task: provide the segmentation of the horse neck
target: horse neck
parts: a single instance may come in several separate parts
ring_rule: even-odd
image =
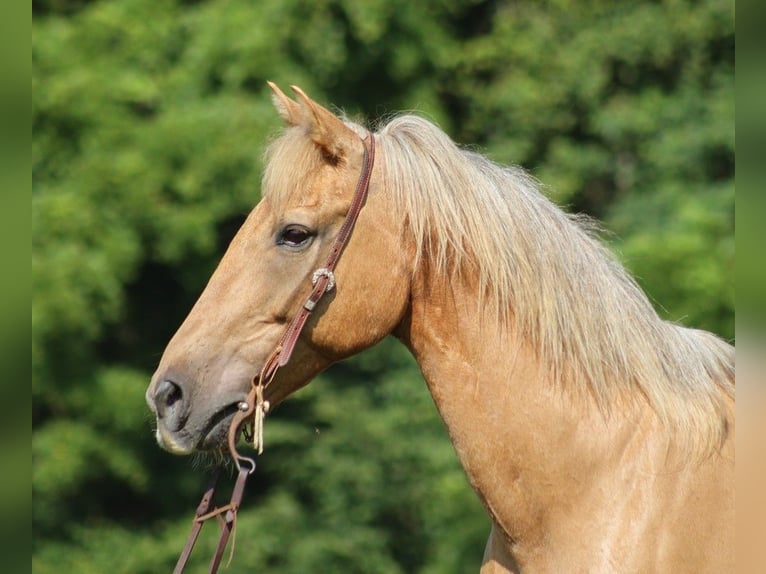
[[[438,282],[422,274],[413,284],[410,312],[397,334],[415,356],[462,464],[473,486],[496,523],[515,541],[544,535],[546,514],[557,508],[566,508],[579,489],[591,482],[591,477],[629,442],[631,434],[626,425],[607,425],[603,416],[587,396],[576,404],[545,376],[535,356],[521,338],[478,309],[475,288],[451,279]]]

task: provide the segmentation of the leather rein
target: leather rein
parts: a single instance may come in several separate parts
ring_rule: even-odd
[[[229,538],[236,525],[237,514],[241,503],[247,478],[256,468],[255,460],[239,453],[236,444],[241,431],[251,442],[259,455],[263,449],[263,420],[269,409],[269,402],[264,399],[264,391],[273,380],[278,370],[289,362],[298,339],[308,319],[323,296],[335,287],[334,271],[341,254],[348,242],[362,207],[367,197],[375,156],[375,140],[373,134],[368,133],[369,146],[364,146],[363,163],[350,208],[323,266],[315,271],[311,278],[313,289],[281,337],[259,373],[251,382],[251,388],[246,398],[238,404],[228,431],[228,450],[238,470],[238,474],[229,504],[211,509],[220,469],[212,477],[196,510],[191,531],[173,572],[179,574],[183,572],[204,522],[214,517],[219,521],[221,528],[218,544],[209,569],[210,574],[217,572]],[[234,547],[232,542],[229,561],[233,555]]]

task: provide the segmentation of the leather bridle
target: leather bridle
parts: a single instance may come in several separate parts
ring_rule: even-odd
[[[218,545],[208,571],[212,574],[217,572],[230,535],[236,524],[237,515],[244,492],[247,477],[254,472],[256,465],[254,459],[244,456],[237,451],[236,444],[241,431],[251,440],[259,455],[263,449],[262,427],[264,418],[269,409],[269,403],[264,398],[264,391],[273,380],[278,370],[289,362],[298,339],[308,319],[323,296],[335,287],[334,271],[341,254],[347,244],[368,193],[375,155],[375,138],[370,132],[367,137],[369,144],[364,146],[363,163],[350,208],[323,266],[312,273],[312,290],[268,357],[257,377],[252,380],[251,388],[246,398],[237,405],[238,410],[233,417],[228,432],[228,450],[238,469],[238,474],[229,504],[211,509],[220,469],[212,478],[196,510],[192,528],[174,570],[174,574],[182,573],[190,556],[195,543],[205,521],[214,517],[220,521],[221,529]]]

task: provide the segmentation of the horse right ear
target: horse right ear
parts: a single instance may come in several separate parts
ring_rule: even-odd
[[[293,126],[302,124],[303,115],[302,110],[299,104],[285,95],[275,83],[268,81],[266,82],[272,91],[272,101],[280,116],[288,126]]]

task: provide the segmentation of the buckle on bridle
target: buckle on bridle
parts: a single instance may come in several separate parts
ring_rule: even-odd
[[[312,285],[315,287],[320,277],[324,276],[328,279],[328,283],[325,290],[327,292],[331,291],[335,286],[335,278],[333,272],[327,268],[323,267],[318,269],[313,273],[312,278]]]

